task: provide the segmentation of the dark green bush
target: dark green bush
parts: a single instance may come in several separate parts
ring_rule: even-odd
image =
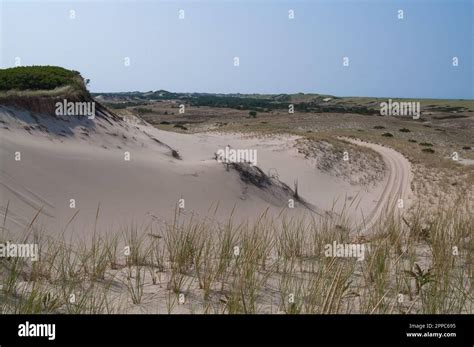
[[[79,73],[75,71],[71,71],[60,67],[50,66],[30,66],[26,67],[19,67],[4,69],[0,69],[0,91],[13,90],[49,90],[68,85],[80,85],[82,80]]]
[[[154,113],[154,111],[152,109],[148,108],[139,107],[135,109],[138,112],[136,113],[143,115],[141,114]]]

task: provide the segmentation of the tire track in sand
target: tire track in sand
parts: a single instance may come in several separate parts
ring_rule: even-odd
[[[403,155],[391,148],[376,144],[348,138],[340,138],[346,141],[359,146],[370,148],[381,155],[386,165],[388,173],[387,181],[385,182],[385,186],[372,211],[366,216],[364,216],[364,220],[356,229],[363,234],[368,232],[376,223],[381,216],[391,208],[397,208],[398,199],[403,199],[403,209],[407,208],[411,192],[410,186],[412,175],[410,162]]]

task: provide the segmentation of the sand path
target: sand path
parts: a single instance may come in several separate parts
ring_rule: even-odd
[[[406,210],[409,205],[411,197],[411,192],[410,185],[412,177],[410,162],[403,155],[391,148],[376,144],[347,138],[343,139],[357,145],[367,147],[375,151],[381,155],[387,167],[388,174],[385,186],[374,207],[363,219],[365,219],[360,228],[364,234],[376,224],[378,219],[390,208],[396,208],[401,210]]]

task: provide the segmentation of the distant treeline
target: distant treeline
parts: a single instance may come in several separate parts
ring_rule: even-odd
[[[220,107],[237,109],[244,110],[252,110],[264,112],[274,109],[279,109],[288,108],[289,103],[276,101],[272,99],[255,98],[247,97],[214,96],[210,95],[186,98],[185,99],[193,106],[197,106]]]
[[[242,96],[236,95],[228,95],[192,93],[173,93],[165,91],[157,91],[155,92],[141,93],[137,92],[125,93],[108,93],[100,95],[121,99],[122,102],[108,104],[113,108],[123,108],[144,105],[143,101],[177,100],[188,105],[201,107],[201,106],[221,108],[228,108],[260,112],[268,112],[274,110],[289,110],[290,105],[292,104],[290,95],[281,94],[277,95],[268,95],[257,97],[246,95]],[[322,101],[322,98],[304,102],[294,102],[294,112],[335,113],[351,113],[371,115],[379,113],[378,109],[371,108],[364,106],[347,105],[342,102],[328,103]]]
[[[79,81],[83,81],[78,72],[65,69],[60,67],[50,66],[30,66],[26,67],[19,67],[4,69],[0,69],[0,91],[15,90],[49,90],[68,85],[74,85],[81,86]]]
[[[286,101],[271,99],[244,97],[210,96],[198,96],[200,97],[184,98],[193,106],[223,107],[244,110],[249,110],[261,112],[267,112],[273,110],[288,110],[292,103]],[[294,112],[335,113],[351,113],[371,115],[374,114],[378,114],[378,110],[366,107],[366,106],[351,106],[340,104],[329,104],[318,101],[312,101],[308,102],[302,102],[294,103]]]
[[[108,107],[112,108],[113,109],[124,109],[128,107],[132,107],[144,105],[144,104],[140,102],[136,102],[126,101],[125,102],[121,102],[117,103],[113,102],[114,103],[108,102],[106,103]]]

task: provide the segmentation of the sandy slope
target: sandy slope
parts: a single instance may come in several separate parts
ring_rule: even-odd
[[[399,153],[381,146],[364,144],[381,153],[388,164],[389,174],[384,181],[370,189],[355,186],[320,171],[293,146],[297,137],[285,136],[261,138],[247,137],[237,134],[206,134],[188,135],[161,131],[145,123],[132,124],[112,119],[105,114],[92,121],[85,119],[59,119],[47,116],[33,117],[28,113],[0,107],[0,217],[2,221],[8,203],[7,225],[9,229],[21,229],[26,227],[37,210],[42,209],[38,220],[49,233],[58,234],[67,225],[66,235],[83,236],[93,231],[98,206],[100,202],[98,230],[110,231],[130,226],[133,220],[136,224],[160,223],[172,217],[179,198],[185,198],[185,215],[195,214],[200,217],[210,216],[224,222],[232,212],[236,221],[255,218],[268,207],[275,215],[285,208],[289,215],[308,214],[308,209],[298,203],[294,209],[288,209],[288,195],[276,185],[265,189],[243,182],[235,170],[227,171],[224,165],[215,160],[214,154],[228,145],[237,149],[256,149],[258,154],[258,168],[292,188],[296,180],[300,196],[321,212],[342,209],[345,199],[358,199],[358,208],[350,213],[361,223],[363,215],[370,225],[382,211],[384,203],[394,196],[408,197],[410,165]],[[21,152],[21,161],[15,161],[15,152]],[[75,199],[76,207],[70,209],[70,199]],[[130,152],[130,161],[125,160],[124,152]],[[181,159],[173,155],[173,150],[179,152]],[[209,213],[217,206],[217,213]]]

